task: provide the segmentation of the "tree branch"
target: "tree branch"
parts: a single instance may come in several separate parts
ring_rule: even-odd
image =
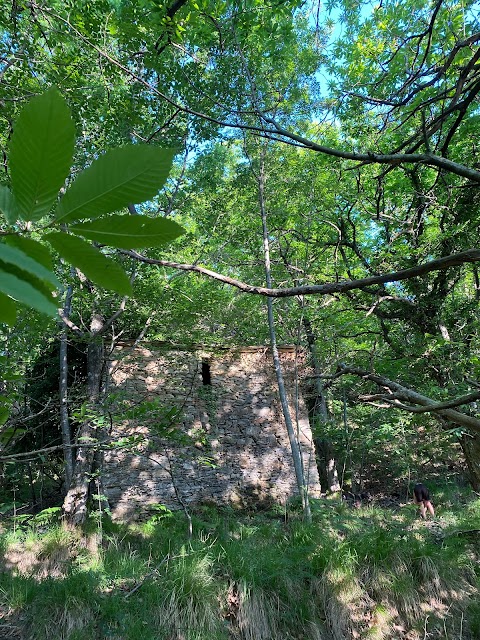
[[[388,397],[382,394],[378,394],[359,397],[363,400],[382,400],[392,405],[412,413],[424,413],[437,411],[443,409],[452,408],[473,402],[480,399],[480,392],[477,391],[458,398],[428,406],[419,407],[406,405],[400,402],[400,400],[396,394],[389,395]]]
[[[58,309],[58,312],[59,316],[65,325],[77,335],[82,338],[86,337],[85,336],[85,332],[81,330],[78,326],[73,323],[65,313],[63,309]]]
[[[345,151],[321,145],[281,127],[274,119],[269,117],[264,112],[258,111],[259,118],[273,127],[256,126],[219,119],[194,110],[177,102],[160,91],[148,81],[138,75],[107,52],[100,48],[87,38],[68,20],[49,8],[41,6],[32,1],[32,5],[41,12],[54,18],[66,25],[86,44],[128,76],[144,87],[154,95],[164,100],[178,110],[220,126],[235,129],[253,131],[264,137],[286,143],[294,143],[317,152],[331,156],[364,164],[378,164],[397,165],[405,163],[424,164],[436,167],[476,182],[480,184],[480,172],[466,166],[443,157],[427,153],[403,153],[381,154],[371,152],[363,153]]]
[[[458,399],[450,401],[447,403],[438,403],[428,397],[380,375],[356,367],[340,364],[334,377],[338,377],[342,375],[354,375],[373,382],[380,387],[390,390],[393,395],[389,398],[384,395],[381,399],[399,408],[410,411],[412,408],[416,412],[417,407],[410,407],[396,401],[401,399],[414,405],[419,405],[424,408],[424,412],[430,412],[437,413],[450,422],[466,427],[480,434],[480,419],[468,415],[441,405],[456,406],[473,400],[464,400],[467,398],[475,396],[475,400],[480,397],[478,393],[473,393]]]
[[[466,251],[441,258],[406,269],[381,275],[361,279],[327,283],[319,285],[306,285],[284,288],[271,288],[256,286],[223,275],[201,266],[190,264],[185,264],[164,260],[149,258],[132,250],[122,250],[121,253],[141,262],[187,271],[195,272],[237,288],[242,291],[253,294],[279,298],[303,295],[331,295],[335,293],[342,293],[374,285],[405,280],[421,276],[434,271],[440,271],[455,266],[480,261],[480,250],[471,249]]]
[[[128,298],[126,295],[122,300],[118,308],[112,315],[108,320],[106,320],[100,329],[96,331],[92,332],[92,335],[99,336],[105,335],[105,334],[118,317],[124,312]]]

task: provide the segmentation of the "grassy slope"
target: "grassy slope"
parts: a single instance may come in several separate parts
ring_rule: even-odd
[[[34,640],[225,640],[230,639],[255,640],[282,639],[335,640],[362,638],[471,640],[480,638],[480,533],[480,499],[454,488],[436,493],[438,515],[434,523],[420,522],[412,505],[401,505],[395,510],[383,510],[374,506],[353,509],[332,499],[314,503],[314,524],[304,525],[293,507],[286,513],[267,513],[248,516],[205,508],[194,516],[194,537],[188,541],[186,521],[180,514],[159,516],[144,524],[126,527],[104,523],[101,529],[92,522],[89,534],[69,533],[55,524],[5,529],[1,537],[3,570],[0,576],[0,637]]]

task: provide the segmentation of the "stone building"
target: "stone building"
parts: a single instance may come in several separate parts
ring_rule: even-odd
[[[103,482],[113,517],[124,520],[139,517],[149,506],[161,504],[173,509],[193,504],[210,503],[258,507],[284,502],[297,492],[290,446],[278,396],[275,374],[270,349],[263,347],[228,349],[180,348],[159,343],[135,348],[125,345],[116,350],[110,373],[117,414],[111,436],[127,447],[114,449],[105,454]],[[297,383],[296,368],[301,361],[294,347],[279,348],[292,417],[298,434],[310,495],[318,495],[320,490],[308,414]]]

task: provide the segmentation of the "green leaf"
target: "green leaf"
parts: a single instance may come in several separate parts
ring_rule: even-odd
[[[10,298],[2,293],[0,293],[0,323],[4,323],[13,326],[16,321],[16,306],[14,301]]]
[[[52,294],[52,285],[38,278],[34,275],[10,263],[7,263],[0,260],[0,270],[10,274],[16,277],[20,280],[29,283],[32,287],[43,295],[49,302],[57,307],[57,302],[55,298]]]
[[[55,215],[56,219],[65,222],[85,218],[96,218],[104,214],[118,210],[132,204],[143,202],[155,196],[167,179],[176,149],[164,149],[148,145],[129,145],[109,151],[93,162],[91,166],[81,173],[68,190],[60,202]]]
[[[21,279],[16,275],[4,270],[0,266],[0,291],[16,300],[25,304],[28,306],[51,316],[55,316],[57,312],[56,306],[38,289],[34,287],[31,283]]]
[[[9,167],[11,174],[12,190],[16,200],[20,217],[24,220],[38,220],[49,212],[58,193],[69,173],[74,149],[75,129],[68,106],[58,90],[52,88],[41,95],[29,101],[22,110],[15,124],[10,147]]]
[[[21,429],[13,427],[10,427],[1,431],[0,437],[0,441],[5,444],[11,440],[16,436],[22,435],[26,433],[26,429]],[[9,417],[9,413],[7,409],[0,410],[0,425],[3,425]],[[5,410],[7,414],[6,418],[2,423],[2,418],[5,414]]]
[[[115,291],[122,295],[132,295],[132,288],[129,278],[122,268],[112,259],[105,256],[97,249],[80,238],[60,232],[53,232],[44,237],[66,262],[78,268],[93,282],[106,289]]]
[[[116,214],[93,221],[76,224],[70,228],[73,232],[100,243],[120,248],[129,249],[147,247],[158,247],[173,240],[184,233],[184,229],[172,220],[161,218],[151,218],[139,215],[133,216]]]
[[[10,235],[5,237],[5,242],[11,246],[16,247],[28,255],[49,270],[53,270],[53,264],[52,257],[48,249],[41,243],[32,239],[17,235]]]
[[[1,426],[6,423],[6,422],[9,417],[9,410],[4,407],[0,407],[0,426]]]
[[[4,185],[0,185],[0,211],[3,215],[9,224],[14,224],[18,217],[18,208],[15,200],[11,192],[8,187]]]
[[[6,263],[11,264],[31,274],[40,279],[50,283],[55,287],[59,287],[60,283],[53,272],[51,271],[19,249],[0,242],[0,260]]]

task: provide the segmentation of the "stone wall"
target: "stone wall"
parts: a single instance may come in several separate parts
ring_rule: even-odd
[[[138,407],[139,415],[132,419],[114,420],[113,438],[135,438],[134,449],[114,450],[106,454],[103,475],[104,489],[115,519],[129,519],[137,517],[151,505],[161,503],[172,509],[191,504],[210,503],[260,507],[283,502],[297,492],[289,441],[281,410],[270,350],[262,347],[214,351],[177,349],[157,345],[132,349],[127,345],[116,352],[111,372],[111,380],[115,389],[120,413]],[[293,347],[280,349],[292,417],[298,432],[311,495],[318,495],[320,490],[311,433],[306,408],[296,385],[295,366],[298,358]]]

